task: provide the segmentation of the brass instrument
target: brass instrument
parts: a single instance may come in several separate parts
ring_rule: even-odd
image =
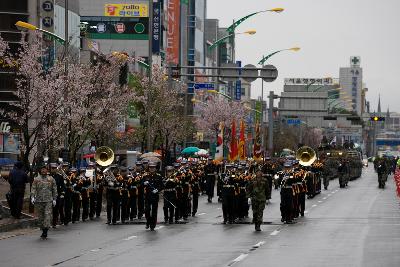
[[[108,147],[104,146],[97,148],[95,155],[95,160],[98,165],[105,167],[110,165],[114,160],[114,153],[112,149]]]
[[[303,146],[296,151],[296,159],[299,160],[299,164],[303,166],[311,166],[317,158],[316,156],[316,152],[311,148],[307,146]]]

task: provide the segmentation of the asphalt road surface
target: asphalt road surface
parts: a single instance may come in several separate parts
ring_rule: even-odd
[[[306,214],[293,225],[284,225],[280,222],[279,199],[279,191],[273,191],[273,199],[264,212],[263,232],[255,232],[253,225],[247,224],[223,225],[221,204],[217,203],[208,204],[205,197],[201,197],[197,217],[189,219],[187,224],[164,225],[159,224],[154,232],[146,230],[143,224],[118,225],[112,226],[106,225],[104,217],[99,220],[60,227],[50,231],[48,240],[40,240],[38,230],[22,235],[0,241],[0,266],[102,266],[231,266],[369,266],[400,267],[400,217],[399,200],[396,196],[392,175],[390,176],[385,190],[378,189],[377,176],[371,166],[363,171],[363,177],[349,183],[349,188],[339,189],[337,178],[331,182],[329,189],[314,198],[306,201]],[[160,204],[159,221],[164,220]]]

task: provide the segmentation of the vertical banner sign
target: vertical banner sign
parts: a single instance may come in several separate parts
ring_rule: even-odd
[[[160,46],[161,26],[161,11],[160,2],[156,1],[158,2],[153,2],[153,21],[152,28],[153,26],[152,45],[152,50],[153,54],[157,54],[157,56],[160,52]]]
[[[224,132],[224,124],[222,123],[220,123],[217,136],[217,143],[216,147],[215,160],[220,161],[224,160],[223,159],[223,150],[224,144],[223,140]]]
[[[171,63],[176,65],[179,64],[180,37],[180,0],[169,0],[167,6],[167,26],[166,49],[167,56],[166,57],[167,63]]]
[[[240,101],[241,99],[241,80],[237,80],[235,84],[235,100]],[[242,63],[241,61],[236,61],[236,63],[237,67],[241,67]],[[239,69],[239,75],[241,75],[241,71]]]
[[[54,31],[54,0],[40,0],[40,8],[39,6],[40,14],[40,20],[41,28],[48,31],[53,33]]]

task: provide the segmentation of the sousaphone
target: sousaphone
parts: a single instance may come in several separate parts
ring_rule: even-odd
[[[311,148],[307,146],[303,146],[296,151],[296,159],[299,160],[299,164],[303,166],[311,166],[317,158],[316,156],[316,152]]]
[[[112,149],[106,146],[103,146],[96,149],[95,158],[96,163],[101,166],[105,167],[111,165],[114,160],[114,153]]]

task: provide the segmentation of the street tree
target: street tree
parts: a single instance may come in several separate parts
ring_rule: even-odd
[[[19,50],[13,54],[7,47],[7,43],[1,42],[0,48],[3,52],[3,58],[11,67],[12,71],[15,71],[15,81],[16,89],[14,93],[17,100],[1,107],[1,112],[4,118],[17,125],[21,132],[21,154],[23,162],[28,166],[30,154],[35,151],[42,153],[49,141],[56,137],[59,131],[54,123],[59,115],[63,105],[62,101],[62,92],[64,76],[62,69],[62,64],[57,63],[50,67],[45,68],[43,64],[42,50],[43,40],[41,33],[35,33],[30,35],[30,41],[28,42],[24,34],[22,34]]]

